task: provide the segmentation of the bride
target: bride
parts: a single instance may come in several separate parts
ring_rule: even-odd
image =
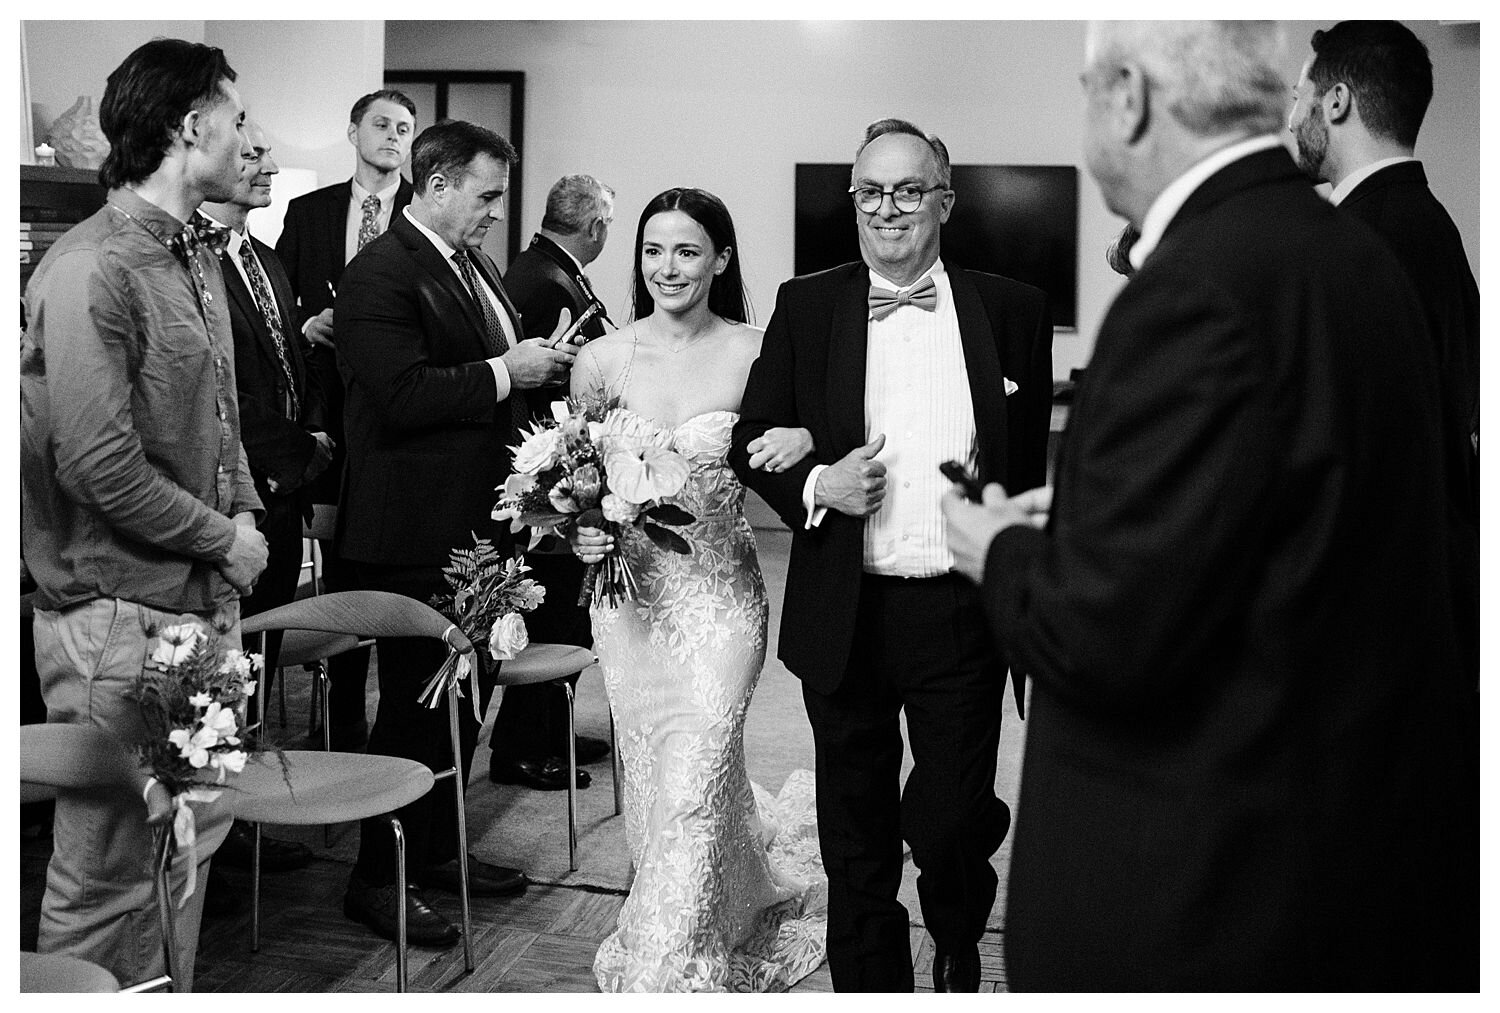
[[[593,967],[601,991],[780,991],[819,966],[825,956],[826,884],[818,854],[810,772],[796,771],[775,800],[749,781],[742,749],[747,708],[765,658],[768,604],[751,529],[742,513],[744,490],[725,460],[748,370],[759,353],[762,331],[749,325],[732,220],[722,201],[704,190],[670,189],[651,200],[640,217],[635,245],[633,324],[585,344],[571,373],[574,396],[605,391],[642,422],[643,438],[668,444],[690,462],[691,474],[675,502],[696,519],[678,530],[692,546],[687,556],[659,550],[635,528],[626,526],[618,544],[599,529],[579,528],[572,542],[583,562],[598,562],[611,550],[626,554],[639,585],[639,597],[612,608],[596,600],[592,610],[595,641],[616,723],[624,772],[625,816],[636,876],[613,933],[600,945]],[[806,429],[769,432],[753,464],[774,469],[787,467],[812,448]]]

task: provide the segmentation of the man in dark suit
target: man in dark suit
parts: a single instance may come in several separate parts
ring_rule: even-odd
[[[504,555],[512,549],[508,526],[491,519],[497,488],[507,476],[523,391],[554,381],[572,364],[574,346],[551,339],[526,339],[493,262],[478,249],[491,225],[501,220],[515,150],[503,137],[468,122],[447,121],[426,129],[413,144],[414,201],[346,268],[333,330],[346,383],[347,476],[337,539],[350,587],[391,591],[424,601],[445,588],[441,572],[452,548],[472,545],[471,532],[491,539]],[[368,751],[417,759],[438,770],[450,764],[447,706],[430,709],[418,701],[419,692],[443,659],[444,647],[431,639],[388,638],[378,641],[380,701]],[[458,889],[460,856],[449,795],[434,791],[398,812],[406,832],[410,887],[405,899],[409,939],[431,945],[450,945],[460,937],[456,928],[426,903],[421,888]],[[378,819],[362,825],[360,853],[344,900],[345,913],[393,939],[396,923],[394,849],[388,828]],[[524,889],[524,875],[470,857],[470,889],[478,895],[503,895]],[[479,726],[466,700],[459,714],[465,784]],[[487,707],[495,679],[489,670],[478,673],[480,711]]]
[[[938,508],[943,460],[964,461],[982,477],[1027,487],[1043,483],[1051,390],[1051,328],[1044,293],[1008,279],[954,268],[940,261],[940,230],[954,203],[948,154],[942,142],[902,120],[883,120],[869,126],[853,167],[851,188],[863,261],[784,283],[747,385],[729,457],[738,475],[770,504],[794,532],[779,645],[779,658],[800,678],[815,742],[819,836],[829,883],[828,953],[835,987],[842,991],[912,991],[908,913],[897,899],[903,864],[902,837],[910,842],[924,917],[938,949],[932,975],[938,991],[977,991],[978,948],[998,883],[990,861],[1009,827],[1009,811],[993,793],[1006,665],[985,636],[978,594],[952,570]],[[814,453],[783,472],[761,470],[766,429],[805,426],[813,435]],[[902,710],[916,766],[902,790]]]
[[[1091,26],[1086,69],[1086,160],[1110,208],[1142,231],[1130,257],[1137,269],[1103,321],[1057,463],[1055,498],[987,487],[983,506],[944,497],[950,542],[962,573],[981,580],[991,630],[1033,688],[1006,912],[1006,966],[1012,989],[1326,990],[1478,987],[1455,969],[1464,937],[1477,953],[1477,924],[1456,920],[1451,882],[1464,877],[1477,897],[1477,862],[1461,873],[1455,819],[1462,765],[1447,732],[1458,704],[1447,575],[1436,360],[1421,333],[1421,309],[1395,257],[1370,231],[1316,197],[1277,138],[1285,87],[1277,81],[1278,36],[1269,24],[1172,22]]]
[[[1455,541],[1455,606],[1465,655],[1464,675],[1477,691],[1479,671],[1479,504],[1478,441],[1479,381],[1479,293],[1457,227],[1431,191],[1421,162],[1414,157],[1415,142],[1433,92],[1432,66],[1425,45],[1407,28],[1396,21],[1348,21],[1312,35],[1312,50],[1296,86],[1289,126],[1298,143],[1298,164],[1314,182],[1334,184],[1330,200],[1374,229],[1390,246],[1415,286],[1438,357],[1445,423],[1452,531]],[[1472,729],[1477,763],[1477,705]]]
[[[580,328],[585,342],[605,333],[607,315],[583,270],[603,251],[613,214],[614,191],[587,174],[559,178],[549,192],[541,229],[508,269],[503,281],[521,316],[523,332],[527,338],[549,337],[564,310],[574,322],[592,307],[595,315]],[[502,697],[491,738],[490,780],[499,783],[520,784],[537,790],[564,790],[567,786],[567,698],[555,685],[511,686]],[[551,535],[524,555],[533,577],[549,590],[544,603],[526,617],[532,641],[592,647],[592,634],[587,610],[576,603],[585,568],[564,543]],[[551,418],[550,403],[567,395],[567,382],[526,392],[531,415]],[[609,753],[608,742],[580,735],[575,745],[578,763],[597,762]],[[578,770],[578,787],[588,787],[589,772]]]
[[[236,380],[242,439],[256,491],[266,508],[258,527],[268,543],[268,562],[249,596],[241,600],[241,616],[247,617],[290,602],[296,595],[303,555],[302,523],[311,508],[306,489],[328,467],[333,446],[323,427],[322,395],[315,376],[308,370],[294,324],[294,302],[287,277],[273,250],[250,234],[246,226],[250,210],[270,205],[272,177],[279,171],[262,128],[248,121],[244,130],[253,155],[246,159],[239,184],[230,200],[203,204],[199,213],[228,230],[228,241],[220,258],[234,343]],[[303,844],[263,838],[261,865],[270,872],[306,866],[312,855]],[[254,843],[249,825],[236,821],[218,855],[226,864],[249,868]],[[265,647],[266,668],[260,695],[262,708],[272,687],[281,635],[269,634]]]
[[[300,332],[312,346],[310,361],[326,397],[326,425],[334,444],[334,460],[309,490],[313,503],[338,505],[344,468],[343,389],[332,339],[335,296],[346,264],[369,242],[382,233],[412,198],[412,185],[401,175],[415,132],[416,107],[410,98],[396,90],[380,90],[363,96],[352,106],[346,135],[356,154],[354,177],[295,198],[289,203],[276,249],[290,279]],[[369,660],[369,649],[358,649],[335,657],[330,663],[330,736],[334,749],[360,749],[366,741],[365,683]],[[329,587],[346,588],[335,546],[327,539],[320,541]]]

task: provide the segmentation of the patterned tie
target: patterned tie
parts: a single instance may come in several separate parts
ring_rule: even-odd
[[[501,356],[508,350],[509,346],[502,323],[478,278],[471,259],[465,251],[456,251],[452,258],[459,270],[482,316],[485,345],[491,357]],[[531,420],[525,398],[520,391],[513,389],[507,398],[513,422],[518,430]]]
[[[253,298],[262,315],[273,342],[278,359],[286,381],[286,397],[282,406],[286,417],[294,420],[300,417],[300,402],[279,315],[271,292],[269,282],[248,238],[240,243],[239,256],[249,282]]]
[[[931,275],[927,275],[911,289],[899,293],[872,285],[868,295],[868,305],[871,317],[877,321],[883,320],[890,315],[901,305],[911,304],[928,311],[936,311],[936,287]]]
[[[378,235],[377,222],[381,206],[381,202],[378,196],[370,194],[362,202],[362,216],[357,237],[356,252],[361,250]]]

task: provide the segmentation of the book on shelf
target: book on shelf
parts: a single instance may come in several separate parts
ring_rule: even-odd
[[[44,222],[30,221],[24,219],[19,223],[23,239],[28,236],[59,235],[72,228],[75,222],[69,221],[48,221]]]
[[[54,207],[43,205],[22,205],[19,214],[20,221],[35,226],[51,223],[60,224],[66,227],[81,221],[86,215],[80,215],[78,211],[70,208]]]

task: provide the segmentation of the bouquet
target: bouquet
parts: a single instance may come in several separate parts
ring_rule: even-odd
[[[262,670],[262,656],[233,648],[220,655],[217,634],[196,623],[183,623],[152,631],[158,642],[129,695],[136,702],[147,734],[137,751],[153,777],[173,797],[173,837],[177,846],[189,849],[188,880],[180,907],[194,891],[197,861],[195,818],[190,804],[217,801],[222,792],[211,785],[224,785],[228,776],[242,771],[250,753],[264,749],[245,722],[245,707],[258,686],[254,675]]]
[[[578,527],[599,528],[616,537],[616,549],[601,563],[589,564],[577,604],[586,607],[595,596],[615,608],[622,600],[638,597],[639,590],[631,568],[619,549],[619,537],[625,526],[635,526],[662,549],[686,555],[691,550],[686,540],[668,527],[692,523],[694,516],[676,505],[662,502],[682,490],[690,471],[688,461],[669,447],[670,435],[639,416],[619,408],[618,398],[599,394],[554,405],[555,419],[536,423],[514,450],[514,472],[503,487],[492,517],[531,527],[536,537],[549,530],[563,537]]]
[[[431,597],[430,605],[451,620],[473,645],[496,661],[514,659],[530,642],[521,612],[533,610],[544,600],[546,589],[533,579],[522,576],[531,569],[515,558],[502,559],[489,540],[474,536],[474,549],[452,549],[449,566],[442,571],[451,591]],[[450,681],[461,681],[472,672],[468,657],[451,650],[448,659],[418,697],[432,709],[439,706]],[[482,722],[477,685],[472,693],[475,718]]]

